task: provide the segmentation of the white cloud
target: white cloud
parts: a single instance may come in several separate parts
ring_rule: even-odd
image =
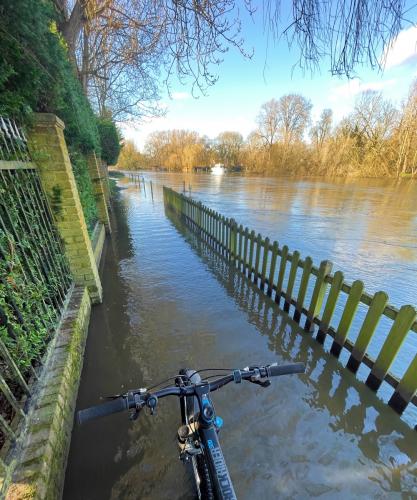
[[[334,85],[329,89],[328,96],[325,103],[322,103],[322,107],[328,107],[332,109],[335,123],[350,114],[354,107],[356,95],[366,91],[380,91],[384,92],[385,97],[392,100],[395,95],[399,94],[399,89],[401,82],[395,79],[370,81],[363,81],[357,77],[342,84]],[[318,107],[318,111],[321,112],[321,107]]]
[[[413,26],[401,31],[398,35],[389,45],[384,52],[381,59],[381,63],[388,69],[410,63],[415,63],[417,60],[417,26]]]
[[[374,91],[382,91],[388,87],[392,86],[396,83],[395,79],[380,81],[368,82],[364,82],[357,78],[355,78],[342,85],[334,87],[331,91],[329,98],[330,101],[336,102],[342,99],[347,98],[351,98],[355,96],[360,93],[371,90]]]
[[[187,92],[173,92],[171,96],[173,100],[183,100],[191,98],[191,95]]]

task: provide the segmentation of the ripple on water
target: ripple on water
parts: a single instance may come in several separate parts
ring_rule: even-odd
[[[251,385],[229,386],[213,396],[217,412],[225,419],[221,440],[239,498],[383,498],[395,495],[417,495],[417,435],[357,379],[343,369],[339,362],[308,336],[299,332],[297,325],[183,228],[165,217],[157,181],[154,177],[155,203],[132,190],[123,190],[114,208],[115,234],[106,254],[104,285],[104,305],[94,308],[78,402],[78,408],[96,403],[100,395],[116,392],[122,387],[149,385],[177,372],[180,367],[243,366],[253,362],[303,361],[307,366],[307,374],[278,379],[266,390]],[[190,476],[178,461],[175,434],[179,423],[178,402],[163,400],[154,418],[143,414],[135,423],[120,415],[98,421],[95,425],[74,430],[63,498],[171,499],[190,498],[193,488]],[[323,234],[329,221],[320,226],[320,211],[331,221],[328,211],[337,208],[338,202],[332,186],[323,182],[328,198],[323,208],[316,208],[312,200],[320,201],[313,183],[303,182],[301,195],[284,183],[273,188],[263,178],[250,187],[240,178],[241,193],[228,184],[222,189],[202,184],[198,195],[230,214],[237,209],[251,226],[272,230],[301,250],[304,243],[315,247],[313,234],[303,235],[303,217],[297,218],[301,226],[298,236],[290,225],[275,218],[271,209],[301,211],[309,205]],[[263,220],[263,210],[253,210],[259,200],[259,192],[264,193],[269,213]],[[125,239],[129,241],[129,249],[119,260],[120,248],[126,249]],[[344,210],[354,210],[354,204],[345,200]],[[284,199],[275,200],[277,193]]]

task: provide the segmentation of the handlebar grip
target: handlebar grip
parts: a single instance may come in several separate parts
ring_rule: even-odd
[[[267,366],[267,370],[270,376],[278,376],[290,374],[303,373],[305,372],[305,363],[293,363],[286,365],[277,365],[275,364]]]
[[[81,425],[90,420],[101,417],[109,415],[115,413],[124,411],[128,409],[128,405],[126,397],[118,397],[118,398],[108,401],[99,405],[94,406],[77,412],[77,421],[79,425]]]

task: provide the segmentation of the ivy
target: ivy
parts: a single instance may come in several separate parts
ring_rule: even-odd
[[[33,176],[38,174],[23,171],[17,171],[12,174],[0,174],[0,338],[24,377],[29,379],[31,367],[36,366],[45,351],[51,334],[54,330],[58,321],[65,294],[70,282],[70,277],[67,263],[57,236],[45,218],[47,216],[38,210],[44,192],[37,192]],[[11,372],[5,367],[5,379],[14,380]]]
[[[86,223],[89,234],[91,235],[97,221],[97,208],[91,179],[89,175],[87,162],[84,156],[74,151],[70,153],[71,161],[83,210]]]
[[[0,1],[0,114],[17,119],[22,124],[31,125],[33,112],[43,112],[54,113],[65,122],[65,138],[73,160],[73,167],[87,224],[90,230],[96,216],[94,206],[95,200],[91,186],[91,182],[87,179],[88,171],[82,156],[94,150],[97,154],[101,155],[101,142],[97,125],[97,120],[77,77],[75,69],[69,59],[65,43],[56,28],[59,21],[59,15],[50,0],[15,0],[8,2]]]

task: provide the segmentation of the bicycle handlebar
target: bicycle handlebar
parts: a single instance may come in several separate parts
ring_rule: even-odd
[[[77,418],[78,424],[82,425],[84,423],[89,420],[109,415],[115,413],[124,411],[129,409],[128,404],[128,399],[124,396],[120,396],[120,397],[86,409],[77,412]]]
[[[150,393],[143,393],[143,390],[139,391],[131,391],[110,401],[81,410],[77,412],[77,422],[81,425],[90,420],[134,408],[137,409],[138,400],[135,396],[139,395],[148,396],[152,395],[159,399],[168,396],[191,396],[195,394],[194,384],[189,386],[174,386],[166,388]],[[235,372],[210,382],[203,381],[197,385],[206,384],[210,393],[215,391],[229,383],[236,380],[236,371],[242,380],[250,380],[256,375],[266,378],[290,374],[304,373],[306,366],[302,363],[294,363],[286,365],[278,365],[274,364],[261,367],[249,368],[242,370],[236,370]],[[146,402],[139,397],[139,401]]]
[[[266,367],[269,374],[269,376],[278,376],[290,374],[303,373],[305,372],[305,363],[294,363],[287,365],[281,365],[273,364]]]

